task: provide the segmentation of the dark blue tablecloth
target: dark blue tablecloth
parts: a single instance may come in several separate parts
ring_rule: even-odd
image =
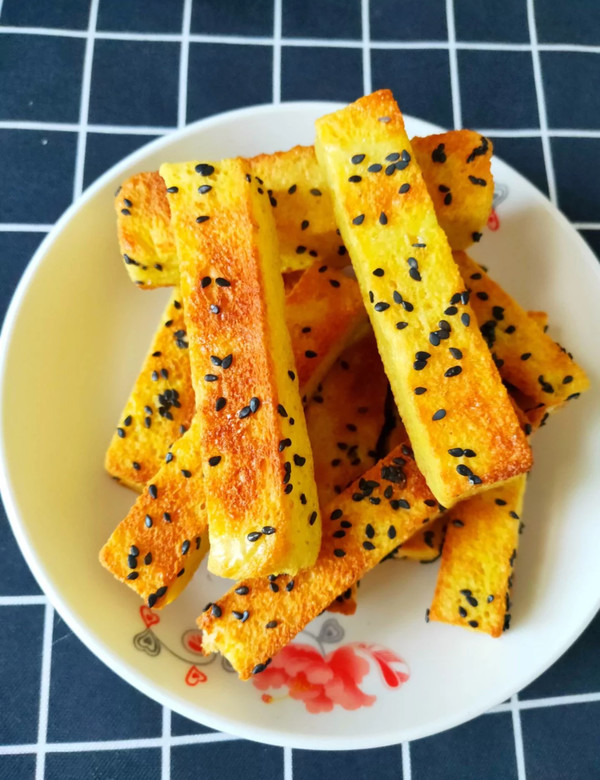
[[[3,183],[0,204],[0,305],[4,311],[24,267],[49,228],[82,189],[122,157],[153,138],[189,122],[231,108],[274,101],[312,99],[351,100],[378,87],[391,87],[406,112],[445,126],[480,128],[493,138],[497,154],[526,175],[564,211],[595,250],[600,253],[600,3],[594,0],[347,0],[0,0],[0,157]],[[339,776],[426,780],[600,778],[600,617],[555,666],[508,703],[456,729],[411,744],[355,753],[326,753],[268,747],[221,735],[169,712],[137,692],[98,661],[63,624],[37,586],[20,555],[5,516],[0,517],[0,778],[87,779],[285,778],[299,780]]]

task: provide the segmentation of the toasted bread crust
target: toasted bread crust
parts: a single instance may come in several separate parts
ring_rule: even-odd
[[[491,172],[492,142],[472,131],[462,130],[412,139],[411,143],[440,224],[446,234],[450,246],[455,250],[465,249],[475,242],[479,241],[491,211],[494,187]]]
[[[352,482],[373,465],[377,459],[376,447],[384,422],[384,410],[387,387],[387,382],[372,333],[347,348],[337,360],[310,401],[306,411],[307,424],[314,455],[315,473],[320,504],[325,507]]]
[[[429,613],[429,619],[487,633],[496,638],[509,626],[509,594],[518,545],[520,521],[526,482],[525,474],[501,486],[480,494],[456,505],[448,514],[447,531],[435,593]]]
[[[502,378],[530,399],[531,405],[525,412],[533,413],[532,422],[576,397],[589,388],[589,381],[583,369],[577,365],[570,354],[552,340],[513,298],[489,277],[486,271],[464,252],[457,252],[454,256],[465,282],[472,290],[471,301],[480,326],[500,368]]]
[[[267,578],[247,580],[239,583],[213,605],[209,605],[197,622],[203,632],[203,645],[206,652],[219,651],[227,657],[242,679],[246,679],[264,669],[267,661],[334,600],[426,522],[432,521],[439,515],[439,507],[416,466],[409,446],[402,445],[368,471],[324,509],[324,527],[320,553],[315,565],[291,577],[282,574],[274,583]],[[235,617],[234,612],[249,613],[243,622]],[[386,498],[387,487],[392,487],[392,498]],[[363,499],[380,498],[379,504]]]
[[[195,409],[195,399],[191,381],[187,336],[180,291],[176,287],[166,307],[144,363],[120,418],[118,428],[112,439],[106,455],[105,464],[107,471],[125,485],[139,491],[156,473],[162,465],[170,445],[177,440],[190,425]]]
[[[119,243],[126,269],[132,281],[142,289],[178,285],[179,271],[174,240],[170,224],[170,212],[164,182],[158,172],[139,173],[126,180],[116,193],[114,202],[117,218],[117,230]]]
[[[310,449],[289,333],[285,325],[283,281],[277,262],[278,248],[272,212],[262,185],[250,173],[246,161],[239,159],[222,161],[214,166],[198,162],[162,165],[161,174],[170,189],[178,188],[171,196],[172,225],[176,240],[190,351],[191,372],[202,431],[201,446],[210,532],[209,571],[227,577],[251,576],[282,571],[294,572],[315,562],[320,538],[319,510]]]
[[[422,471],[436,497],[445,505],[528,470],[532,463],[531,452],[476,322],[445,235],[435,219],[431,202],[405,132],[402,116],[390,92],[380,91],[317,121],[317,153],[331,188],[339,226],[355,270],[396,402]],[[467,461],[448,450],[476,453]],[[426,387],[426,392],[415,394],[416,387]],[[369,171],[370,166],[387,166]],[[357,174],[361,181],[350,181]]]

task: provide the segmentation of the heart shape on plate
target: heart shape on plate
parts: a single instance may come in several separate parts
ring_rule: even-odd
[[[207,676],[193,664],[189,669],[185,677],[186,684],[190,686],[194,686],[207,680]]]
[[[161,644],[154,634],[150,629],[146,629],[146,630],[135,635],[133,640],[135,648],[153,657],[158,655],[161,650]]]
[[[141,617],[147,628],[160,622],[160,617],[154,612],[145,605],[141,605],[140,608],[140,613]]]

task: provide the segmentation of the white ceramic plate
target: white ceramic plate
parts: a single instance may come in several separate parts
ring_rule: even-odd
[[[526,525],[516,571],[512,629],[499,640],[424,621],[438,567],[394,560],[381,565],[362,582],[358,612],[353,618],[322,615],[295,641],[311,648],[303,668],[277,690],[261,691],[251,682],[241,683],[219,658],[201,657],[195,619],[204,604],[224,591],[225,584],[201,570],[178,602],[156,615],[140,605],[139,599],[102,569],[97,560],[98,549],[128,510],[134,495],[110,480],[103,470],[103,454],[161,312],[167,292],[141,292],[129,283],[118,252],[112,198],[116,186],[130,173],[156,169],[162,161],[247,155],[313,142],[313,120],[337,105],[304,103],[246,109],[205,120],[148,145],[109,171],[66,213],[40,247],[22,279],[7,316],[1,338],[1,489],[13,529],[32,571],[66,622],[88,647],[127,681],[173,710],[218,729],[263,742],[304,748],[347,749],[380,746],[432,734],[467,720],[510,696],[540,674],[575,640],[600,606],[600,488],[600,409],[594,390],[554,417],[534,438],[536,463],[529,484],[524,515]],[[499,229],[487,232],[474,253],[525,307],[549,311],[552,335],[573,350],[589,372],[595,388],[600,384],[599,348],[600,266],[577,233],[534,187],[504,163],[495,160]],[[356,683],[340,704],[335,672],[341,665]],[[409,134],[426,134],[438,130],[425,122],[408,119]],[[323,681],[319,690],[306,691],[305,676]]]

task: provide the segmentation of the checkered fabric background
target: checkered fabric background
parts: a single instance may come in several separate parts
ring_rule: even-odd
[[[0,206],[0,306],[4,312],[25,265],[52,224],[89,183],[135,148],[184,124],[225,110],[253,104],[308,99],[349,101],[378,87],[391,87],[405,111],[447,127],[473,127],[492,137],[498,154],[528,177],[562,209],[600,254],[600,4],[594,0],[201,0],[0,0],[0,159],[4,184]],[[98,661],[67,628],[39,590],[20,555],[4,515],[0,521],[0,778],[165,780],[249,778],[299,780],[341,775],[422,780],[600,778],[600,616],[555,666],[514,698],[466,725],[418,742],[357,753],[330,753],[274,748],[236,739],[188,721],[144,697]]]

